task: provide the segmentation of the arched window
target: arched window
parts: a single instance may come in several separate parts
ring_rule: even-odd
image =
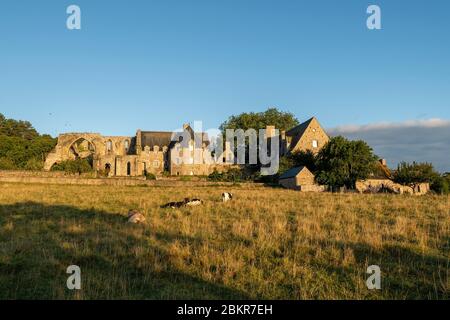
[[[317,140],[313,140],[312,143],[312,147],[314,148],[318,148],[318,141]]]
[[[111,169],[111,164],[107,163],[105,165],[105,175],[108,176],[110,175]]]
[[[112,141],[110,140],[109,139],[106,143],[106,149],[108,153],[112,151],[112,146],[113,148],[112,144]]]
[[[130,144],[128,140],[125,140],[124,143],[124,147],[126,152],[128,152],[129,148],[129,144]]]
[[[130,176],[131,174],[131,164],[129,161],[127,164],[127,175]]]

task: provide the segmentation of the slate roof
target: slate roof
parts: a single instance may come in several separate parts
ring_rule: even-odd
[[[311,123],[315,118],[316,117],[312,117],[312,118],[295,127],[291,129],[286,132],[286,136],[290,136],[294,138],[293,139],[291,142],[291,146],[296,146]]]
[[[153,149],[154,146],[164,147],[165,146],[172,148],[175,143],[172,139],[172,132],[156,131],[141,131],[141,145],[143,149],[147,146]],[[206,143],[206,145],[209,145],[208,135],[204,132],[200,133],[194,133],[191,127],[186,128],[190,134],[192,139],[195,139],[195,137],[199,137],[201,141]],[[197,146],[200,147],[202,146]]]
[[[296,177],[301,171],[306,168],[308,170],[305,166],[300,166],[302,167],[295,167],[290,169],[279,177],[279,179],[284,179]]]
[[[313,117],[308,120],[293,128],[287,131],[286,130],[286,135],[289,136],[298,136],[296,135],[302,136],[311,123],[315,118],[316,117]]]
[[[164,146],[170,146],[172,143],[171,139],[172,135],[172,133],[171,132],[149,131],[145,131],[141,132],[141,144],[142,148],[149,146],[152,150],[154,146],[158,146],[162,148]]]

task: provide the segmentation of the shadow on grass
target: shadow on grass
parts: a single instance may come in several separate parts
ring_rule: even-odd
[[[346,267],[342,266],[337,266],[327,263],[315,263],[317,269],[326,270],[328,274],[333,274],[340,279],[338,283],[349,283],[351,287],[356,287],[352,275],[359,273],[365,279],[370,276],[364,273],[369,265],[379,265],[382,275],[382,289],[384,297],[390,299],[449,299],[448,282],[449,259],[443,255],[438,255],[427,253],[419,252],[412,248],[404,245],[396,244],[385,244],[379,249],[364,243],[352,243],[331,240],[324,242],[319,241],[319,245],[323,248],[327,248],[332,247],[337,248],[342,252],[349,248],[353,253],[355,264]]]
[[[126,217],[120,214],[95,210],[83,210],[70,206],[48,206],[34,202],[0,205],[0,299],[248,299],[249,297],[243,293],[218,283],[207,281],[179,269],[171,254],[159,242],[151,239],[164,239],[168,244],[175,239],[172,235],[152,234],[150,225],[133,225],[126,223]],[[69,265],[78,265],[81,269],[82,289],[78,291],[67,290],[66,282],[69,275],[65,272]]]

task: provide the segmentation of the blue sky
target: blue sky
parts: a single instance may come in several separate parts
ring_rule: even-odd
[[[272,106],[292,112],[302,121],[315,114],[327,129],[347,125],[362,125],[381,122],[396,122],[433,119],[450,119],[450,2],[445,0],[423,1],[377,1],[347,0],[343,1],[231,0],[156,1],[50,0],[37,1],[1,0],[0,8],[0,112],[11,118],[30,120],[39,131],[54,135],[69,131],[94,131],[109,135],[133,135],[138,127],[145,130],[173,130],[185,122],[203,121],[205,129],[216,127],[230,115],[246,111],[260,111]],[[369,4],[378,4],[382,11],[382,30],[372,31],[366,28],[366,10]],[[82,30],[66,29],[66,7],[71,4],[79,5],[82,13]]]

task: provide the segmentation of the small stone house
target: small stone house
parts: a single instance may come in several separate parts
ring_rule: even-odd
[[[307,167],[303,166],[301,167],[296,167],[289,170],[279,177],[279,184],[286,188],[306,192],[320,192],[325,191],[325,187],[315,184],[315,176]]]

